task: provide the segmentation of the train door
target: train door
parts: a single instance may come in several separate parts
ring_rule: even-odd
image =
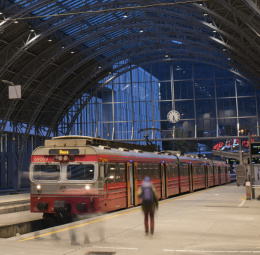
[[[161,163],[161,181],[162,187],[161,185],[162,191],[162,198],[166,198],[167,196],[167,167],[165,163]]]
[[[192,165],[193,164],[188,164],[189,177],[190,181],[190,191],[193,191],[194,186],[193,183],[194,175],[194,171]]]
[[[133,164],[129,162],[127,164],[127,189],[128,207],[134,206],[135,204],[135,190],[134,173],[135,172],[134,169],[135,169],[134,164]]]
[[[221,168],[222,167],[218,166],[218,173],[219,185],[223,184],[221,182]]]
[[[181,190],[181,178],[180,180],[181,176],[181,165],[179,161],[177,165],[177,171],[178,169],[177,173],[178,171],[178,181],[179,193],[180,195],[182,191]]]
[[[210,187],[208,186],[209,184],[208,180],[209,176],[208,171],[208,167],[205,163],[204,165],[204,169],[205,173],[206,184],[205,182],[206,186],[206,188]]]

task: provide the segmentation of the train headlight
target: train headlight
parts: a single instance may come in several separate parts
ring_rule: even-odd
[[[90,190],[90,185],[86,185],[85,188],[86,190]]]
[[[38,184],[36,187],[37,191],[40,192],[41,190],[41,185]]]
[[[68,156],[64,156],[63,159],[65,161],[66,161],[70,158]]]

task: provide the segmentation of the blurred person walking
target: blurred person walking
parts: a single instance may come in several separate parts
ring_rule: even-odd
[[[158,209],[158,199],[156,191],[151,182],[149,177],[147,176],[146,175],[143,182],[141,187],[138,192],[138,197],[142,197],[142,209],[144,213],[144,223],[146,236],[149,232],[149,215],[150,217],[150,231],[152,235],[154,232],[154,217],[155,209]]]

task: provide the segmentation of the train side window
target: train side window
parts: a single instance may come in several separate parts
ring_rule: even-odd
[[[178,175],[178,164],[174,163],[173,166],[174,170],[173,168],[174,176],[175,177],[179,176]]]
[[[143,175],[143,176],[142,180],[145,176],[150,176],[149,171],[149,164],[145,163],[143,163],[143,173],[142,171]]]
[[[154,179],[154,164],[149,164],[149,175],[151,179]]]
[[[155,179],[161,178],[160,177],[160,175],[161,171],[160,173],[161,165],[162,164],[156,164],[155,167],[155,172],[154,170],[155,174]]]
[[[213,174],[213,165],[209,165],[208,167],[209,171],[209,174]]]
[[[138,163],[137,166],[137,179],[140,180],[138,181],[143,180],[142,167],[142,163]]]
[[[167,165],[168,177],[173,177],[174,176],[173,171],[172,164],[171,163]]]
[[[188,168],[188,164],[184,163],[181,163],[180,166],[180,175],[184,176],[188,176],[189,174]]]
[[[116,164],[114,163],[109,163],[108,166],[108,183],[114,183],[116,179]]]
[[[125,175],[126,171],[126,167],[125,163],[119,163],[119,177],[117,181],[120,182],[125,182],[126,180]]]

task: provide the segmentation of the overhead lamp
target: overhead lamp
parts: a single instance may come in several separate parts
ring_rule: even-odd
[[[99,69],[101,69],[101,66],[98,66]]]
[[[139,32],[142,33],[145,31],[141,28]]]
[[[76,52],[72,51],[71,50],[71,54],[74,54]]]
[[[48,39],[49,42],[52,42],[52,39]]]
[[[203,16],[208,16],[208,14],[206,13],[204,13]]]
[[[32,29],[29,31],[34,32],[34,30]]]
[[[13,22],[16,24],[19,22],[16,20]]]
[[[166,58],[170,56],[168,55],[167,53],[165,56]]]
[[[123,17],[126,18],[128,17],[127,13],[124,13]]]
[[[213,29],[213,33],[216,33],[218,31],[214,30]]]
[[[62,50],[63,49],[66,47],[62,46]]]

